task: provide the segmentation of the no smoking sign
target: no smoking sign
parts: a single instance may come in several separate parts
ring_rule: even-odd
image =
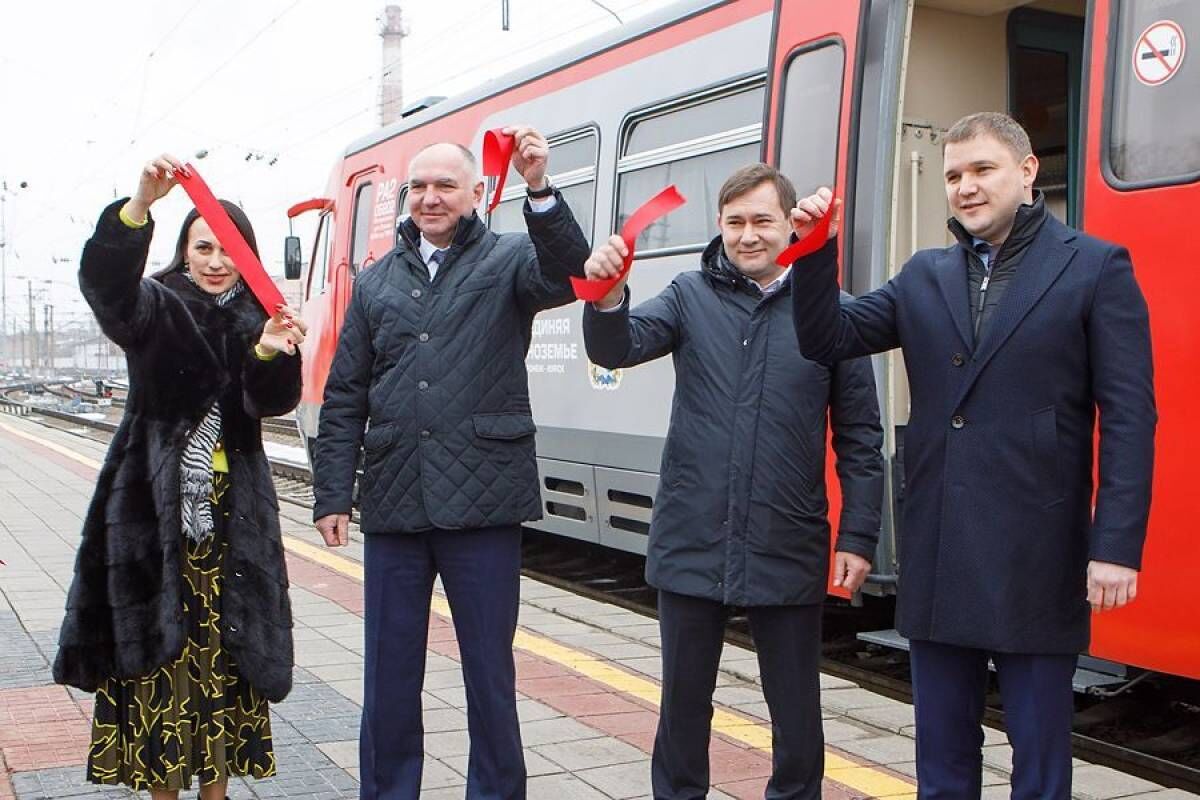
[[[1170,20],[1163,20],[1150,25],[1140,36],[1134,48],[1133,59],[1134,74],[1141,83],[1148,86],[1157,86],[1166,82],[1178,72],[1185,54],[1186,42],[1183,30],[1178,24]]]

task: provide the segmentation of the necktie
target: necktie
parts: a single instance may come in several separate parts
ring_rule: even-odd
[[[430,281],[435,277],[446,255],[446,250],[435,250],[430,256],[427,266],[429,273]]]

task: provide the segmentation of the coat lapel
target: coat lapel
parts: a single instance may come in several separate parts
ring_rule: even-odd
[[[1068,241],[1074,237],[1075,232],[1050,217],[1042,227],[1031,246],[1021,259],[1020,263],[992,318],[984,331],[971,363],[971,370],[959,393],[955,406],[960,404],[984,368],[1060,275],[1077,251]]]
[[[970,322],[968,289],[967,284],[967,266],[965,262],[965,254],[958,246],[941,251],[936,258],[935,279],[952,317],[956,328],[965,347],[969,350],[973,347],[973,339]]]

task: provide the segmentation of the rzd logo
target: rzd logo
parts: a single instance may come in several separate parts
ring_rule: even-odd
[[[622,377],[622,369],[611,370],[601,367],[588,361],[588,374],[590,383],[593,389],[605,391],[613,391],[619,388]]]

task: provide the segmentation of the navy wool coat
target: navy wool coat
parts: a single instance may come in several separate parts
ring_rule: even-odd
[[[911,416],[905,439],[906,500],[900,538],[899,631],[910,638],[1003,652],[1047,654],[1080,652],[1090,641],[1085,566],[1091,559],[1139,568],[1149,509],[1156,420],[1148,313],[1126,250],[1075,231],[1049,217],[1030,245],[978,344],[974,344],[968,298],[966,253],[960,245],[918,252],[886,285],[849,303],[838,303],[836,241],[794,264],[795,329],[804,354],[826,363],[902,347],[911,391]],[[1099,486],[1093,513],[1093,434],[1098,410],[1100,423]]]
[[[867,358],[827,367],[803,358],[792,334],[790,282],[766,299],[719,256],[719,237],[703,253],[703,270],[681,273],[662,293],[634,308],[602,312],[587,304],[583,331],[590,360],[608,368],[630,367],[671,353],[674,362],[676,386],[650,529],[646,570],[648,582],[656,588],[738,606],[815,604],[824,600],[829,566],[830,534],[825,478],[826,439],[830,421],[843,500],[837,548],[873,560],[879,527],[883,480],[879,410],[871,365]]]

